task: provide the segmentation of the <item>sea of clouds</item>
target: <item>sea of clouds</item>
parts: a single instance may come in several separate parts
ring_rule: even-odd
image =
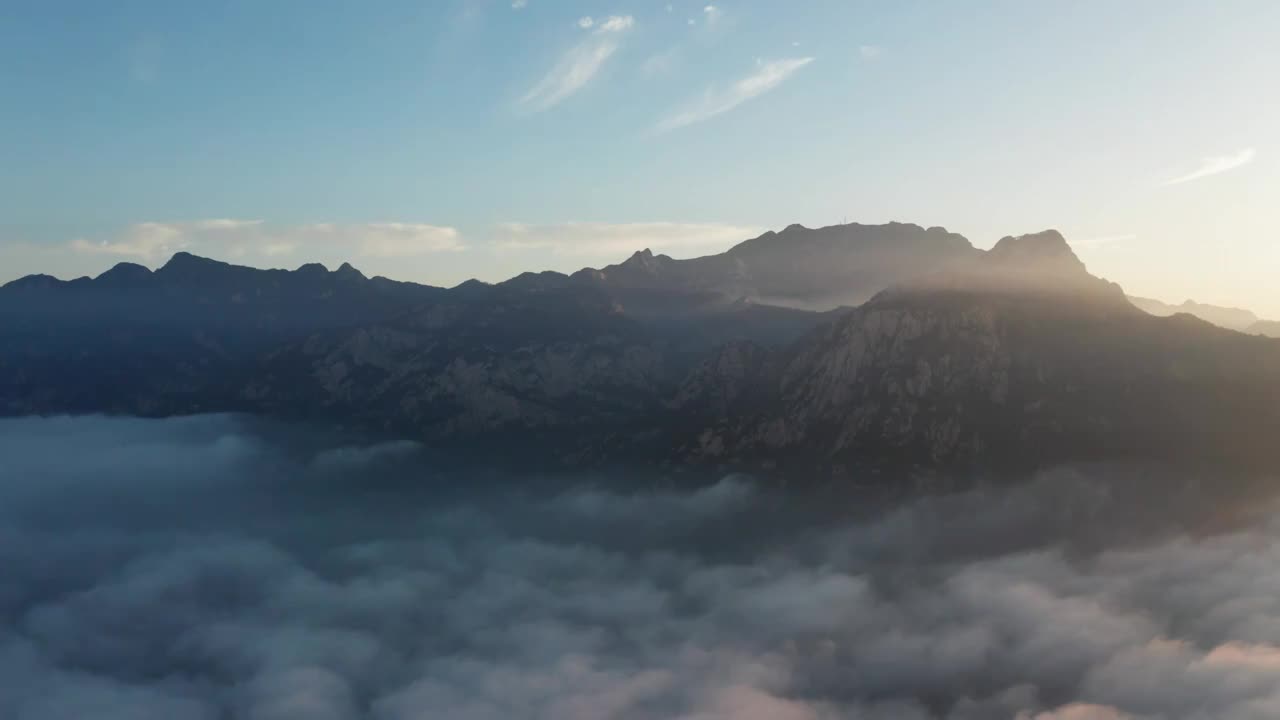
[[[700,486],[659,478],[521,477],[449,467],[411,443],[372,443],[229,415],[165,420],[66,418],[0,420],[0,717],[16,720],[320,720],[681,718],[687,720],[947,719],[954,720],[1238,719],[1280,717],[1280,528],[1266,478],[1223,478],[1205,472],[1085,466],[1052,470],[1015,484],[887,503],[832,489],[786,493],[737,476]]]

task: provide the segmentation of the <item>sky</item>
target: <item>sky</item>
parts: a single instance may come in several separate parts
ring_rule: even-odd
[[[679,258],[717,252],[771,228],[896,221],[944,226],[987,248],[1002,236],[1058,228],[1093,271],[1143,296],[1243,306],[1280,319],[1280,94],[1280,5],[1270,0],[983,3],[720,0],[660,0],[218,1],[191,3],[139,0],[99,3],[53,0],[0,6],[0,282],[37,271],[67,277],[97,273],[122,260],[158,267],[177,249],[267,268],[350,261],[368,273],[446,286],[473,277],[496,281],[528,269],[571,270],[617,262],[644,246]]]

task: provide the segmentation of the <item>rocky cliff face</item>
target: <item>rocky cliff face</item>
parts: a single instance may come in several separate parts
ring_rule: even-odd
[[[607,296],[543,278],[544,285],[532,289],[523,282],[492,287],[471,297],[446,300],[428,309],[359,328],[316,335],[271,353],[248,381],[244,394],[254,404],[277,414],[315,414],[393,430],[427,440],[461,443],[507,435],[526,446],[554,434],[561,446],[541,449],[559,458],[575,457],[588,449],[598,429],[623,427],[637,418],[651,417],[668,388],[672,362],[667,341],[619,310]]]
[[[891,290],[782,353],[747,356],[750,361],[709,363],[688,395],[731,400],[701,405],[711,420],[683,449],[692,457],[713,461],[748,458],[767,464],[781,461],[838,473],[875,460],[923,466],[1019,463],[1072,458],[1193,454],[1250,457],[1268,453],[1267,428],[1280,419],[1280,346],[1182,317],[1161,319],[1144,315],[1127,302],[1118,287],[1089,276],[1058,234],[1053,233],[1003,240],[982,263],[957,272],[921,278]],[[743,395],[717,389],[742,386],[743,366],[752,368],[753,398],[734,404]]]

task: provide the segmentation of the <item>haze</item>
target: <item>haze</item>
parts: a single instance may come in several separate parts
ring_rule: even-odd
[[[1203,3],[1079,2],[1068,5],[814,2],[803,6],[761,1],[600,3],[540,0],[341,4],[229,2],[197,6],[145,0],[110,4],[29,3],[0,12],[0,128],[6,147],[0,175],[0,282],[38,271],[67,278],[99,272],[124,259],[156,267],[177,249],[268,268],[351,261],[369,273],[446,286],[473,277],[496,281],[530,268],[569,270],[615,262],[644,246],[679,257],[717,252],[765,230],[800,222],[813,227],[849,220],[943,225],[986,248],[1005,235],[1059,227],[1092,270],[1139,296],[1245,307],[1264,317],[1280,317],[1277,131],[1280,109],[1269,89],[1280,72],[1280,6],[1266,0]]]

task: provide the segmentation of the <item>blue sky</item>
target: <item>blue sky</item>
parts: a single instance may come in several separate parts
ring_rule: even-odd
[[[771,227],[898,220],[947,227],[986,247],[1002,236],[1059,227],[1093,270],[1140,294],[1243,305],[1280,318],[1280,93],[1280,3],[1260,0],[1033,3],[855,2],[494,0],[195,2],[51,0],[0,6],[0,280],[39,270],[65,276],[95,273],[122,259],[158,265],[176,248],[266,267],[349,260],[370,272],[445,285],[473,276],[495,281],[523,269],[570,269],[620,260],[642,246],[684,257],[716,251]]]

